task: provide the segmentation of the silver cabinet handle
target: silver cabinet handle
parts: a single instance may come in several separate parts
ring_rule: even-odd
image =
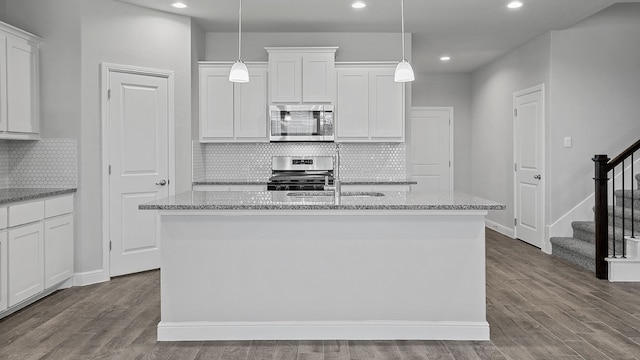
[[[539,174],[537,175],[536,176],[535,174],[534,179],[540,180],[541,179],[541,175]]]
[[[164,180],[162,180],[159,182],[155,184],[158,185],[163,186],[167,184],[167,181],[163,179]]]

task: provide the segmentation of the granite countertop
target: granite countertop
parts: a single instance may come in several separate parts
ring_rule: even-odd
[[[347,195],[360,195],[364,193],[350,192],[344,192],[337,204],[331,192],[245,191],[231,191],[227,192],[185,192],[153,202],[140,205],[138,209],[147,210],[505,210],[505,205],[463,193],[457,192],[435,193],[411,192],[384,192],[372,193],[384,196],[361,197]],[[292,193],[296,193],[302,196],[287,196]]]
[[[369,179],[347,179],[341,181],[342,185],[414,185],[418,183],[410,179],[394,179],[373,178]],[[263,185],[267,186],[267,181],[240,179],[205,179],[205,180],[192,181],[192,185]]]
[[[78,189],[74,188],[9,188],[7,189],[0,189],[0,204],[5,204],[22,201],[31,200],[48,197],[71,193],[75,193]]]

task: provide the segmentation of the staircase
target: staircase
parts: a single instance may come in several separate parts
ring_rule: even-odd
[[[550,239],[552,246],[552,255],[559,257],[595,273],[595,221],[576,221],[572,223],[573,237],[554,237]],[[626,237],[631,235],[632,222],[635,229],[636,238],[640,241],[640,191],[634,191],[632,200],[631,190],[616,190],[615,195],[615,206],[609,206],[609,252],[613,252],[615,237],[615,248],[617,254],[621,253],[623,242],[623,233]],[[626,245],[628,250],[627,257],[630,261],[640,260],[638,245],[635,241]],[[640,189],[640,174],[636,174],[637,185],[636,189]],[[625,220],[625,230],[621,229],[623,216]],[[632,206],[634,211],[632,220]],[[624,209],[622,206],[624,196]],[[615,227],[613,227],[615,215]]]

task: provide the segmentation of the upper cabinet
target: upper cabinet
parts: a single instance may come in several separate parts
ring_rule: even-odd
[[[264,49],[269,53],[270,98],[272,103],[333,103],[335,99],[335,54],[338,47],[313,47],[309,48],[293,47],[268,47]]]
[[[0,22],[0,139],[19,139],[30,140],[39,139],[39,123],[40,119],[39,96],[39,48],[43,39],[6,24]]]
[[[204,62],[199,64],[199,92],[200,142],[268,142],[267,125],[267,64],[247,64],[251,80],[247,83],[233,83],[228,80],[229,73],[232,63],[210,63]]]
[[[395,64],[359,65],[339,66],[336,71],[337,84],[336,107],[336,142],[404,142],[405,122],[404,84],[394,82]]]

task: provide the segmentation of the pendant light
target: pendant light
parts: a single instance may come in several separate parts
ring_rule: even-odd
[[[413,70],[410,64],[405,57],[405,44],[404,21],[404,0],[401,0],[402,26],[402,59],[397,66],[395,71],[394,82],[409,82],[415,79]]]
[[[229,81],[234,82],[240,83],[244,83],[249,82],[249,75],[247,67],[241,59],[241,35],[242,13],[242,0],[239,0],[239,17],[238,50],[238,59],[233,65],[230,71],[229,76]]]

